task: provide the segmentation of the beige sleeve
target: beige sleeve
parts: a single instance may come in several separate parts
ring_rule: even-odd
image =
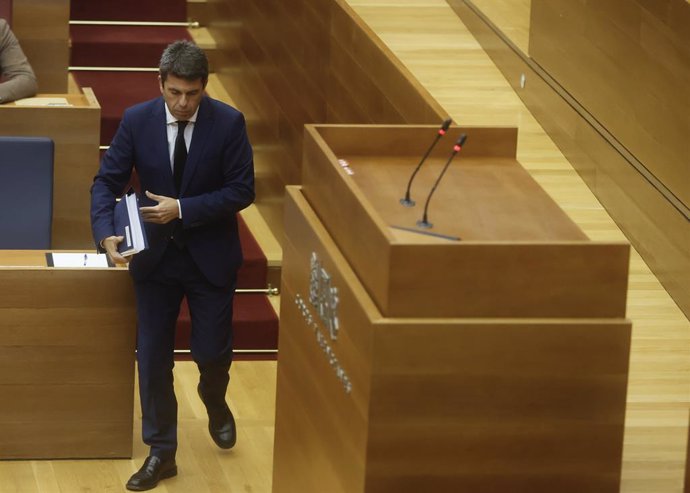
[[[3,103],[26,97],[34,96],[38,89],[36,78],[32,69],[17,40],[4,19],[0,19],[0,71],[2,83],[0,81],[0,103]]]

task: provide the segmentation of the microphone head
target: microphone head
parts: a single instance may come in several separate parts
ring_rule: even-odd
[[[462,133],[454,145],[453,150],[454,154],[460,151],[465,142],[467,138],[466,134]]]
[[[449,118],[443,121],[441,128],[438,131],[439,138],[445,135],[445,134],[449,127],[452,122],[453,121]]]

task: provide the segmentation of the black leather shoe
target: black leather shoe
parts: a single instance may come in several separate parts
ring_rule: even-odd
[[[197,389],[199,395],[207,410],[209,418],[209,423],[208,427],[211,437],[218,447],[225,449],[230,449],[236,444],[236,427],[233,415],[226,403],[224,402],[218,408],[214,408],[207,403],[202,395],[200,385]]]
[[[157,486],[158,482],[163,479],[177,475],[177,467],[174,459],[164,460],[155,456],[148,456],[142,467],[129,480],[126,485],[127,490],[139,491],[143,491],[151,489]]]

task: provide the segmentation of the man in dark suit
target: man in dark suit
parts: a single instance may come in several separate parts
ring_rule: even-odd
[[[242,261],[236,214],[254,201],[253,157],[242,113],[203,94],[208,78],[208,61],[203,51],[188,41],[177,41],[166,48],[161,58],[159,80],[162,97],[133,106],[125,111],[117,133],[103,158],[92,188],[91,218],[95,242],[117,263],[128,262],[116,250],[123,237],[114,235],[113,216],[116,195],[121,195],[135,168],[143,192],[141,209],[150,248],[133,256],[129,266],[135,289],[138,321],[137,356],[144,442],[150,446],[150,454],[141,469],[130,478],[127,489],[146,490],[155,487],[160,480],[178,474],[175,459],[177,444],[177,403],[173,388],[174,334],[181,301],[186,295],[192,320],[191,353],[200,371],[199,394],[208,411],[210,435],[220,448],[231,448],[235,443],[235,422],[225,399],[232,356],[232,307],[237,272]]]

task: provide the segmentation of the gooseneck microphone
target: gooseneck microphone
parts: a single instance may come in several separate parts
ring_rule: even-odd
[[[415,201],[410,199],[410,189],[415,176],[439,140],[444,136],[453,120],[449,118],[444,120],[441,127],[438,131],[436,137],[429,148],[424,155],[418,165],[417,165],[409,179],[406,191],[404,198],[399,199],[401,204],[407,207],[411,207],[415,205]]]
[[[433,224],[428,221],[427,213],[431,197],[436,189],[449,165],[455,156],[462,148],[467,138],[466,134],[461,134],[453,148],[453,150],[451,154],[434,184],[426,200],[422,219],[416,222],[418,227],[425,228],[432,228]]]

